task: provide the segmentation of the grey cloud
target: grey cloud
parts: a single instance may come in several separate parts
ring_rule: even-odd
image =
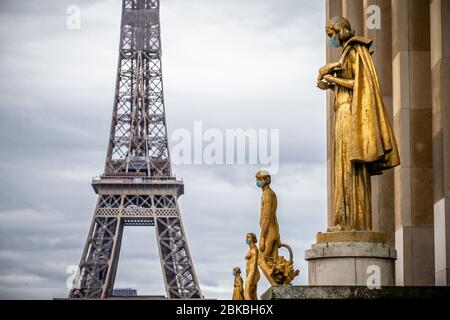
[[[0,71],[4,76],[0,81],[1,138],[0,171],[3,186],[0,192],[0,298],[19,298],[48,299],[66,296],[67,265],[78,264],[97,198],[89,185],[92,177],[102,172],[104,163],[114,92],[120,17],[120,0],[79,1],[19,0],[12,2],[0,1],[0,40],[8,45],[0,47]],[[280,199],[279,217],[283,240],[292,245],[301,274],[296,283],[306,283],[306,267],[302,254],[312,241],[316,232],[324,229],[326,212],[325,153],[325,114],[324,93],[315,89],[316,70],[324,61],[323,32],[323,3],[319,1],[279,0],[250,1],[162,0],[163,65],[168,127],[171,133],[178,128],[191,129],[195,120],[202,120],[206,128],[280,129],[281,167],[272,184]],[[254,185],[254,176],[257,166],[184,166],[174,166],[175,174],[184,178],[186,194],[180,199],[184,223],[197,273],[207,297],[230,298],[232,287],[231,269],[236,265],[243,267],[246,248],[243,238],[246,232],[258,230],[259,192]],[[163,293],[161,274],[153,230],[131,230],[126,230],[116,286],[135,286],[141,293],[152,294]],[[70,31],[66,28],[66,9],[69,4],[79,5],[82,10],[82,30]],[[269,286],[263,281],[260,292]]]

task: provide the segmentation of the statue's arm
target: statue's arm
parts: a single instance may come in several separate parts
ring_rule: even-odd
[[[349,72],[353,75],[353,79],[349,79],[336,77],[332,75],[324,75],[323,78],[326,81],[331,84],[335,84],[339,86],[344,87],[348,89],[353,89],[354,85],[354,78],[356,66],[356,62],[357,56],[356,52],[353,48],[348,54],[349,63],[348,64],[348,68],[350,68]]]
[[[263,204],[261,212],[261,219],[262,223],[261,230],[261,238],[259,242],[264,243],[268,230],[271,220],[271,199],[269,194],[264,194],[263,197]]]
[[[331,76],[327,75],[329,76],[324,76],[324,79],[329,82],[337,85],[343,87],[350,89],[353,89],[354,85],[354,80],[352,79],[336,78],[338,77]]]
[[[324,77],[326,75],[331,73],[335,71],[336,68],[340,68],[341,66],[340,62],[333,62],[335,63],[331,63],[324,66],[319,69],[319,73],[318,76],[317,81],[321,81]]]
[[[241,288],[242,290],[243,286],[243,279],[240,277],[238,277],[237,282],[237,287]]]
[[[259,253],[257,248],[255,247],[252,251],[253,258],[251,271],[252,277],[255,275],[258,267],[258,255]]]
[[[236,277],[234,283],[234,287],[237,288],[242,288],[243,284],[243,281],[241,277]]]
[[[340,62],[333,62],[335,63],[331,63],[324,66],[319,69],[319,73],[317,79],[317,87],[322,90],[333,90],[335,89],[335,85],[331,83],[324,81],[323,81],[327,75],[329,75],[335,71],[337,69],[341,68],[341,66]]]

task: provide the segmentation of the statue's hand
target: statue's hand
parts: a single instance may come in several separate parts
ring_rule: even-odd
[[[334,76],[330,75],[324,75],[323,79],[329,84],[333,84],[335,83],[335,79],[336,79]]]
[[[326,82],[322,81],[318,81],[317,83],[317,87],[322,90],[327,90],[333,88]]]
[[[327,73],[328,69],[327,66],[324,66],[319,69],[319,73],[317,79],[317,81],[321,81],[322,80],[324,75],[328,73],[328,71]]]
[[[329,74],[335,70],[336,68],[340,68],[342,67],[340,62],[334,62],[336,63],[331,63],[324,66],[319,69],[319,74],[317,80],[319,81],[325,78],[324,77],[324,76]]]

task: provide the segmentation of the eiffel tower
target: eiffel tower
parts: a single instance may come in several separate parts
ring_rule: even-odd
[[[123,0],[122,9],[121,32],[115,98],[109,142],[104,172],[100,177],[93,180],[92,185],[98,197],[96,208],[79,266],[80,270],[78,284],[69,292],[69,298],[106,298],[111,297],[117,270],[124,227],[135,226],[155,226],[156,234],[167,297],[173,299],[179,298],[188,299],[203,298],[194,269],[178,205],[178,197],[184,193],[184,184],[172,175],[167,136],[161,67],[161,40],[160,35],[159,0]]]

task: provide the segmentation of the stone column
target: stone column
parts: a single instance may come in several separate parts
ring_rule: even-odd
[[[332,130],[334,118],[334,94],[329,90],[327,90],[326,99],[327,121],[327,203],[328,213],[327,215],[328,227],[333,226],[333,203],[332,199],[333,191],[333,184],[332,169],[333,165],[332,160]],[[326,0],[326,17],[327,21],[334,16],[342,16],[342,0]],[[329,63],[339,61],[341,50],[330,46],[326,39],[326,63]],[[324,27],[324,37],[326,37],[325,32],[325,24]]]
[[[393,125],[392,84],[392,53],[391,20],[391,0],[364,0],[364,12],[366,13],[374,6],[377,11],[369,13],[371,18],[379,19],[379,26],[372,25],[372,20],[364,19],[364,36],[373,40],[373,45],[374,53],[372,57],[379,77],[385,107],[389,117],[391,125]],[[387,170],[381,176],[372,176],[372,214],[373,230],[386,233],[387,244],[394,248],[395,236],[394,230],[395,222],[394,183],[394,170]]]
[[[432,0],[430,8],[431,20],[431,70],[433,113],[433,157],[434,183],[433,187],[434,213],[435,261],[435,284],[438,286],[446,286],[450,285],[450,89],[450,1],[446,0]]]
[[[392,0],[392,36],[394,129],[398,142],[402,164],[395,168],[394,176],[395,184],[395,242],[398,258],[396,262],[396,285],[412,286],[434,285],[434,243],[433,208],[432,118],[430,47],[430,0]]]
[[[365,17],[364,4],[364,0],[342,0],[342,15],[350,21],[352,27],[355,31],[356,35],[364,35],[364,23]]]

